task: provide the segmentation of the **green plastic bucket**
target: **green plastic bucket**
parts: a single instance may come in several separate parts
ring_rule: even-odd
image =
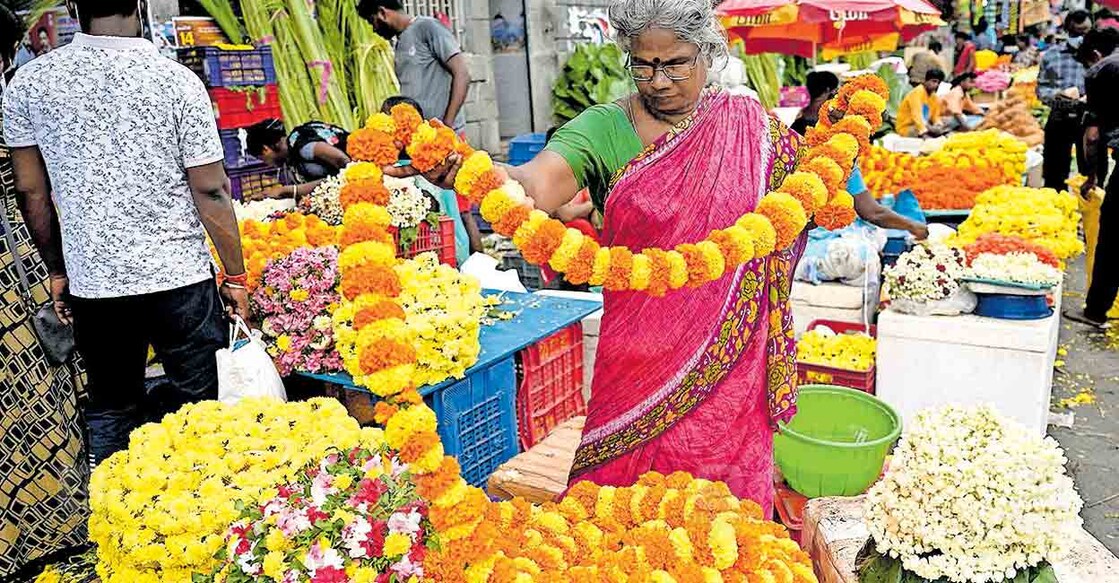
[[[865,492],[880,475],[887,455],[901,433],[901,419],[890,406],[873,396],[857,390],[827,385],[802,385],[797,403],[798,412],[790,422],[782,425],[774,440],[775,459],[778,467],[791,488],[807,497],[854,496]]]

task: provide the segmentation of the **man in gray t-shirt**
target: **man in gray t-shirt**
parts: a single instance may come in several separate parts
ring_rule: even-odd
[[[468,67],[460,46],[449,29],[437,20],[429,17],[413,17],[404,12],[400,0],[360,0],[358,7],[358,14],[373,25],[378,35],[389,40],[395,39],[395,71],[401,86],[401,94],[415,99],[429,116],[436,116],[460,133],[465,129],[465,116],[462,108],[467,96],[470,80]]]

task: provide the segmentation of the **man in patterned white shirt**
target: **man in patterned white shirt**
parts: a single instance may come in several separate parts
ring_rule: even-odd
[[[128,432],[150,417],[189,402],[217,397],[216,353],[228,340],[223,301],[231,313],[249,315],[242,252],[224,167],[222,148],[208,95],[199,79],[186,68],[160,55],[153,44],[141,38],[136,0],[71,0],[84,31],[69,44],[20,68],[4,95],[4,136],[11,147],[21,208],[38,250],[50,270],[54,308],[61,320],[71,324],[88,374],[90,399],[85,412],[91,435],[91,456],[97,462],[127,445]],[[161,358],[174,390],[159,398],[161,411],[144,392],[145,362],[149,343]],[[208,232],[228,273],[219,292],[204,233]]]

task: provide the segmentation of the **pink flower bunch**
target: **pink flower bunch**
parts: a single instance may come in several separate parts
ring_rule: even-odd
[[[253,309],[262,322],[262,331],[269,350],[281,375],[286,376],[296,371],[315,373],[342,371],[342,360],[335,349],[331,313],[341,298],[336,289],[339,283],[338,250],[334,247],[301,247],[286,256],[268,263],[253,297]]]
[[[423,562],[429,545],[434,545],[434,529],[429,520],[427,504],[420,498],[405,467],[382,452],[357,448],[345,454],[332,453],[320,462],[304,469],[295,481],[277,488],[258,503],[247,505],[236,523],[227,531],[223,548],[217,555],[223,564],[212,580],[239,581],[269,580],[285,583],[339,583],[357,580],[385,583],[423,577]]]

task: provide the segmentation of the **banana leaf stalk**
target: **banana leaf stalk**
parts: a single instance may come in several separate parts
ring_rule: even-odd
[[[313,18],[305,0],[287,0],[286,5],[291,23],[295,41],[306,65],[312,72],[312,76],[318,80],[316,95],[322,120],[336,124],[351,131],[357,128],[357,122],[346,93],[339,81],[339,63],[334,63],[326,49],[321,30]]]
[[[395,74],[392,48],[387,41],[376,34],[370,24],[358,16],[355,1],[347,0],[345,4],[343,19],[350,38],[348,65],[352,68],[350,77],[354,94],[354,103],[359,122],[378,111],[385,99],[397,94],[399,90],[399,84]]]
[[[230,0],[200,0],[200,3],[215,20],[224,33],[232,43],[237,44],[243,42],[245,36],[244,31],[235,13]]]
[[[280,91],[280,98],[285,124],[289,130],[297,126],[320,117],[315,88],[294,40],[290,17],[283,5],[283,0],[247,0],[242,2],[242,11],[251,40],[257,45],[271,45]]]

